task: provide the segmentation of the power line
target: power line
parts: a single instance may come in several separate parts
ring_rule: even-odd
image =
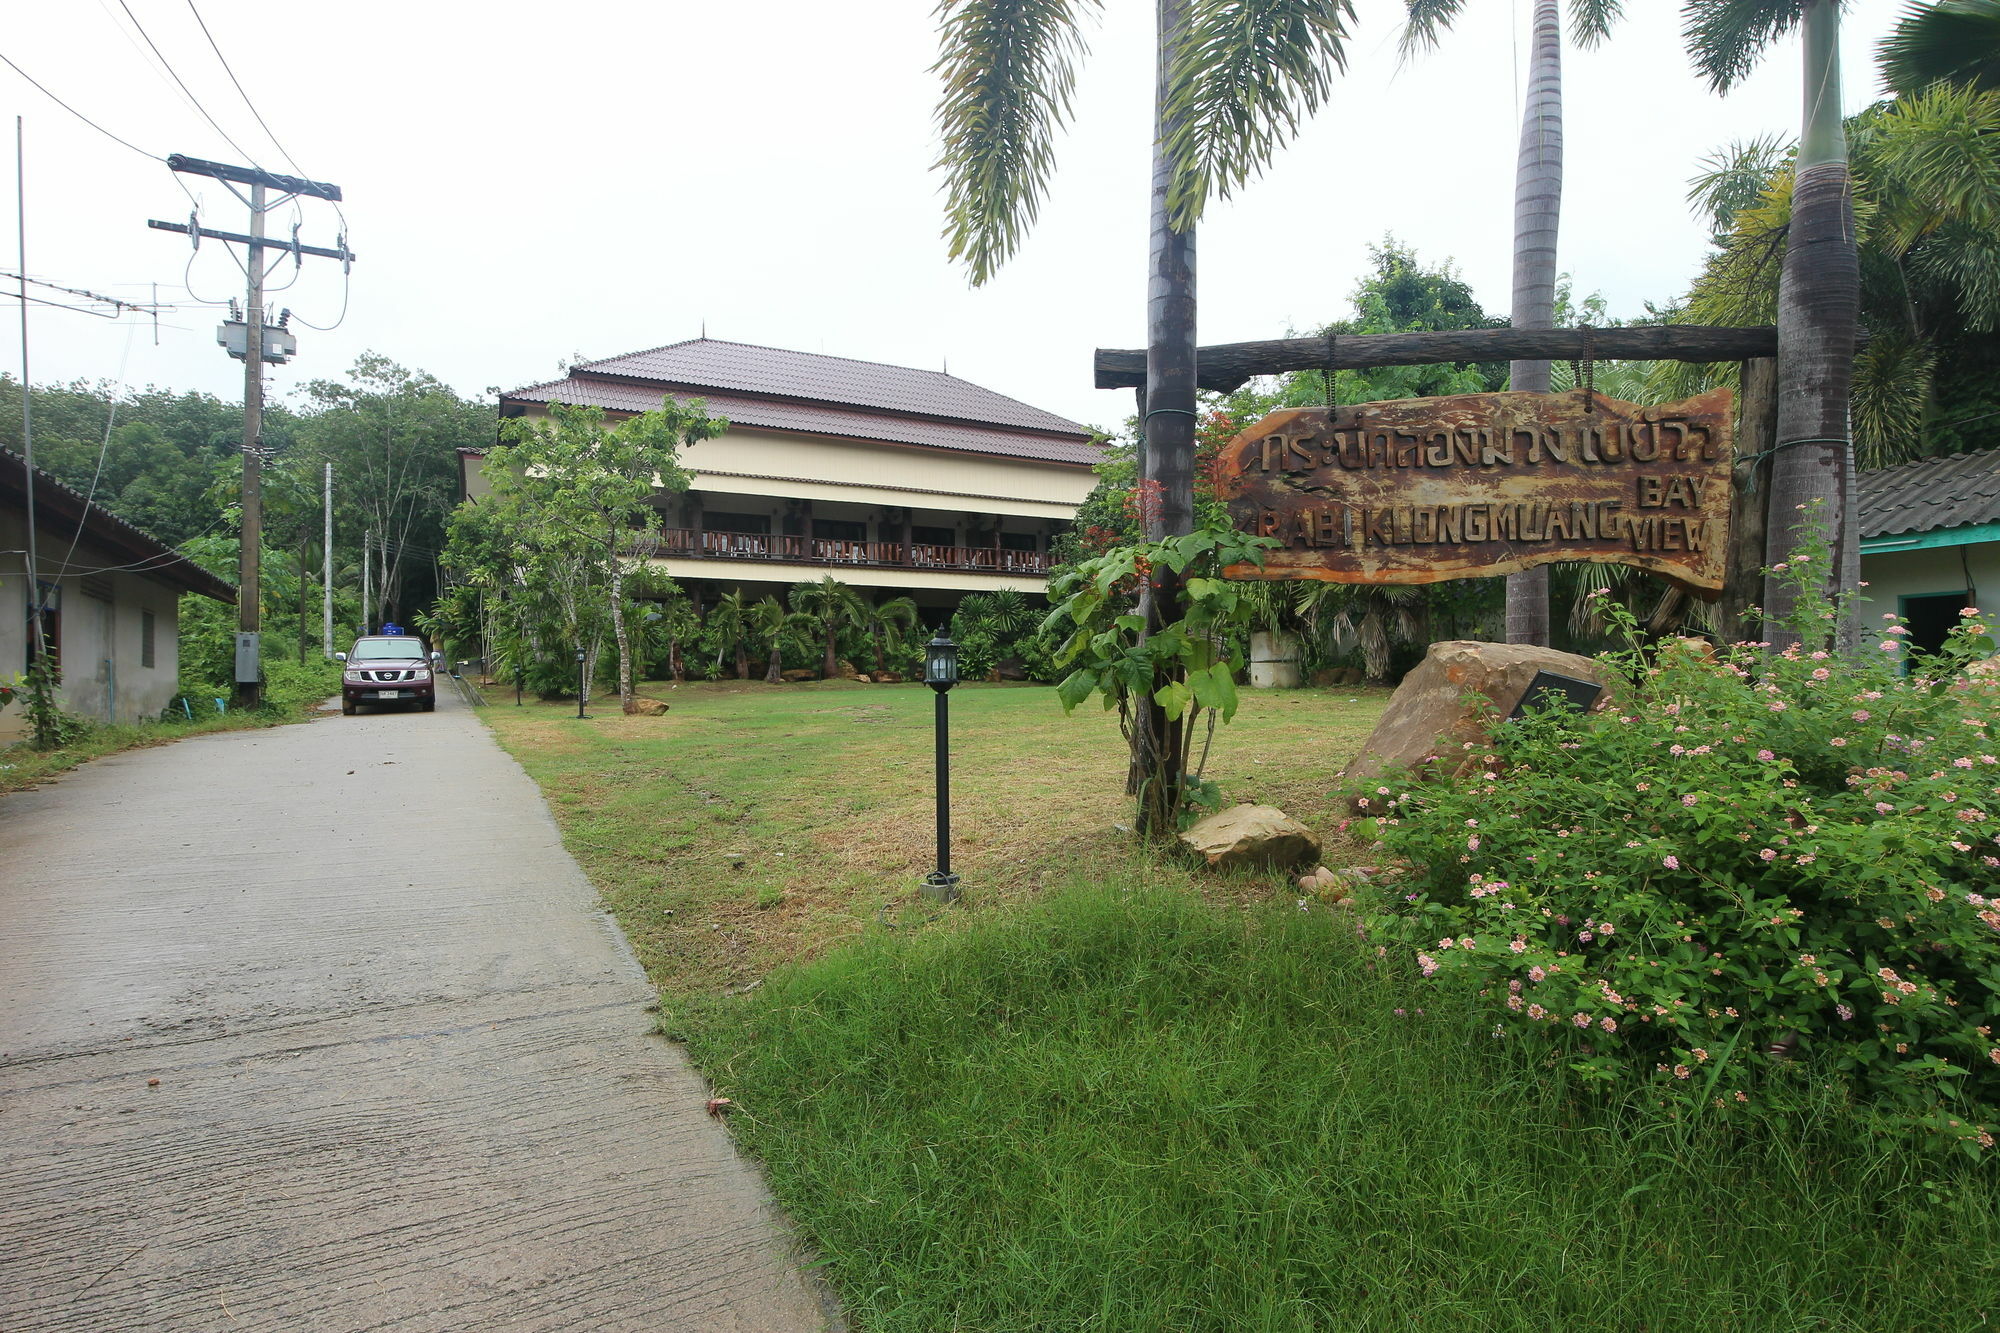
[[[194,107],[222,138],[253,164],[261,169],[261,164],[229,135],[201,103],[174,69],[132,12],[126,0],[118,0],[119,5],[166,72],[181,89]]]
[[[0,54],[0,62],[4,62],[7,66],[73,116],[111,140],[154,161],[165,162],[164,157],[148,152],[106,129],[59,97],[35,79],[4,54]]]
[[[295,173],[304,176],[304,171],[280,141],[276,137],[237,77],[206,24],[193,0],[187,0],[188,7],[195,18],[217,59],[224,69],[242,100],[266,135]]]

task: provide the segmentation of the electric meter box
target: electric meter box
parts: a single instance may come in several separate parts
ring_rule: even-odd
[[[235,635],[235,662],[234,679],[240,685],[261,682],[260,634],[253,632],[240,632]]]

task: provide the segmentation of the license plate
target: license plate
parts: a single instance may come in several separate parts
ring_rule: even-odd
[[[382,690],[377,692],[376,699],[397,699],[403,697],[403,692],[395,690]]]

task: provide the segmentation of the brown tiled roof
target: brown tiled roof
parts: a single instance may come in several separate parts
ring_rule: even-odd
[[[235,602],[235,588],[154,537],[128,523],[37,467],[34,471],[36,517],[42,525],[66,531],[79,529],[118,559],[118,571],[144,574],[182,591],[197,593],[228,603]],[[25,511],[28,468],[25,457],[0,447],[0,504]],[[111,572],[90,562],[64,564],[62,554],[43,548],[39,574],[48,579]]]
[[[1931,531],[2000,522],[2000,449],[1922,460],[1858,474],[1858,518],[1862,538]]]
[[[1080,424],[945,373],[703,338],[580,365],[573,370],[592,377],[636,378],[682,387],[781,397],[1086,437],[1091,433]]]
[[[884,415],[825,405],[768,400],[739,394],[676,392],[673,396],[682,402],[701,396],[710,412],[743,427],[760,427],[1052,462],[1091,465],[1101,460],[1101,449],[1086,442],[954,422]],[[664,395],[661,389],[575,377],[504,394],[503,402],[558,402],[636,413],[659,408]]]
[[[633,412],[655,409],[669,392],[679,401],[702,397],[713,412],[741,425],[1076,465],[1094,465],[1103,455],[1087,427],[943,373],[713,340],[701,339],[577,366],[567,378],[502,394],[502,404],[559,402]]]

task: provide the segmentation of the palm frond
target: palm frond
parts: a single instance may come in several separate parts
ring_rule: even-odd
[[[2000,90],[2000,0],[1943,0],[1935,5],[1911,4],[1891,34],[1878,46],[1878,56],[1886,82],[1901,93],[1912,93],[1941,80],[1985,90]]]
[[[1195,0],[1186,28],[1175,44],[1167,96],[1168,151],[1174,165],[1167,195],[1171,225],[1180,232],[1194,225],[1210,197],[1226,198],[1264,167],[1330,93],[1333,75],[1345,65],[1345,42],[1353,15],[1351,0]]]
[[[1054,166],[1053,139],[1071,113],[1076,61],[1087,51],[1078,23],[1083,9],[1097,10],[1102,0],[940,0],[935,12],[941,26],[941,54],[931,71],[942,76],[942,96],[935,115],[942,148],[936,167],[946,173],[946,237],[951,257],[966,262],[974,285],[983,284],[1014,251],[1037,216]]]
[[[1683,39],[1696,69],[1717,93],[1728,92],[1749,74],[1772,44],[1800,24],[1808,0],[1688,0],[1683,7]]]
[[[1580,48],[1589,49],[1598,45],[1608,37],[1610,28],[1623,16],[1622,0],[1570,0],[1570,28],[1573,39]]]
[[[1756,205],[1779,172],[1787,167],[1794,148],[1792,141],[1780,135],[1772,134],[1733,142],[1701,159],[1695,176],[1690,180],[1687,200],[1694,212],[1709,217],[1714,235],[1723,239],[1734,227],[1738,213]]]
[[[1874,469],[1923,456],[1926,448],[1925,430],[1926,416],[1937,359],[1935,346],[1897,333],[1877,333],[1856,357],[1851,402],[1852,425],[1857,464],[1864,469]]]
[[[1407,0],[1406,24],[1399,40],[1399,57],[1406,62],[1416,55],[1436,48],[1444,32],[1451,27],[1462,11],[1464,0]]]

